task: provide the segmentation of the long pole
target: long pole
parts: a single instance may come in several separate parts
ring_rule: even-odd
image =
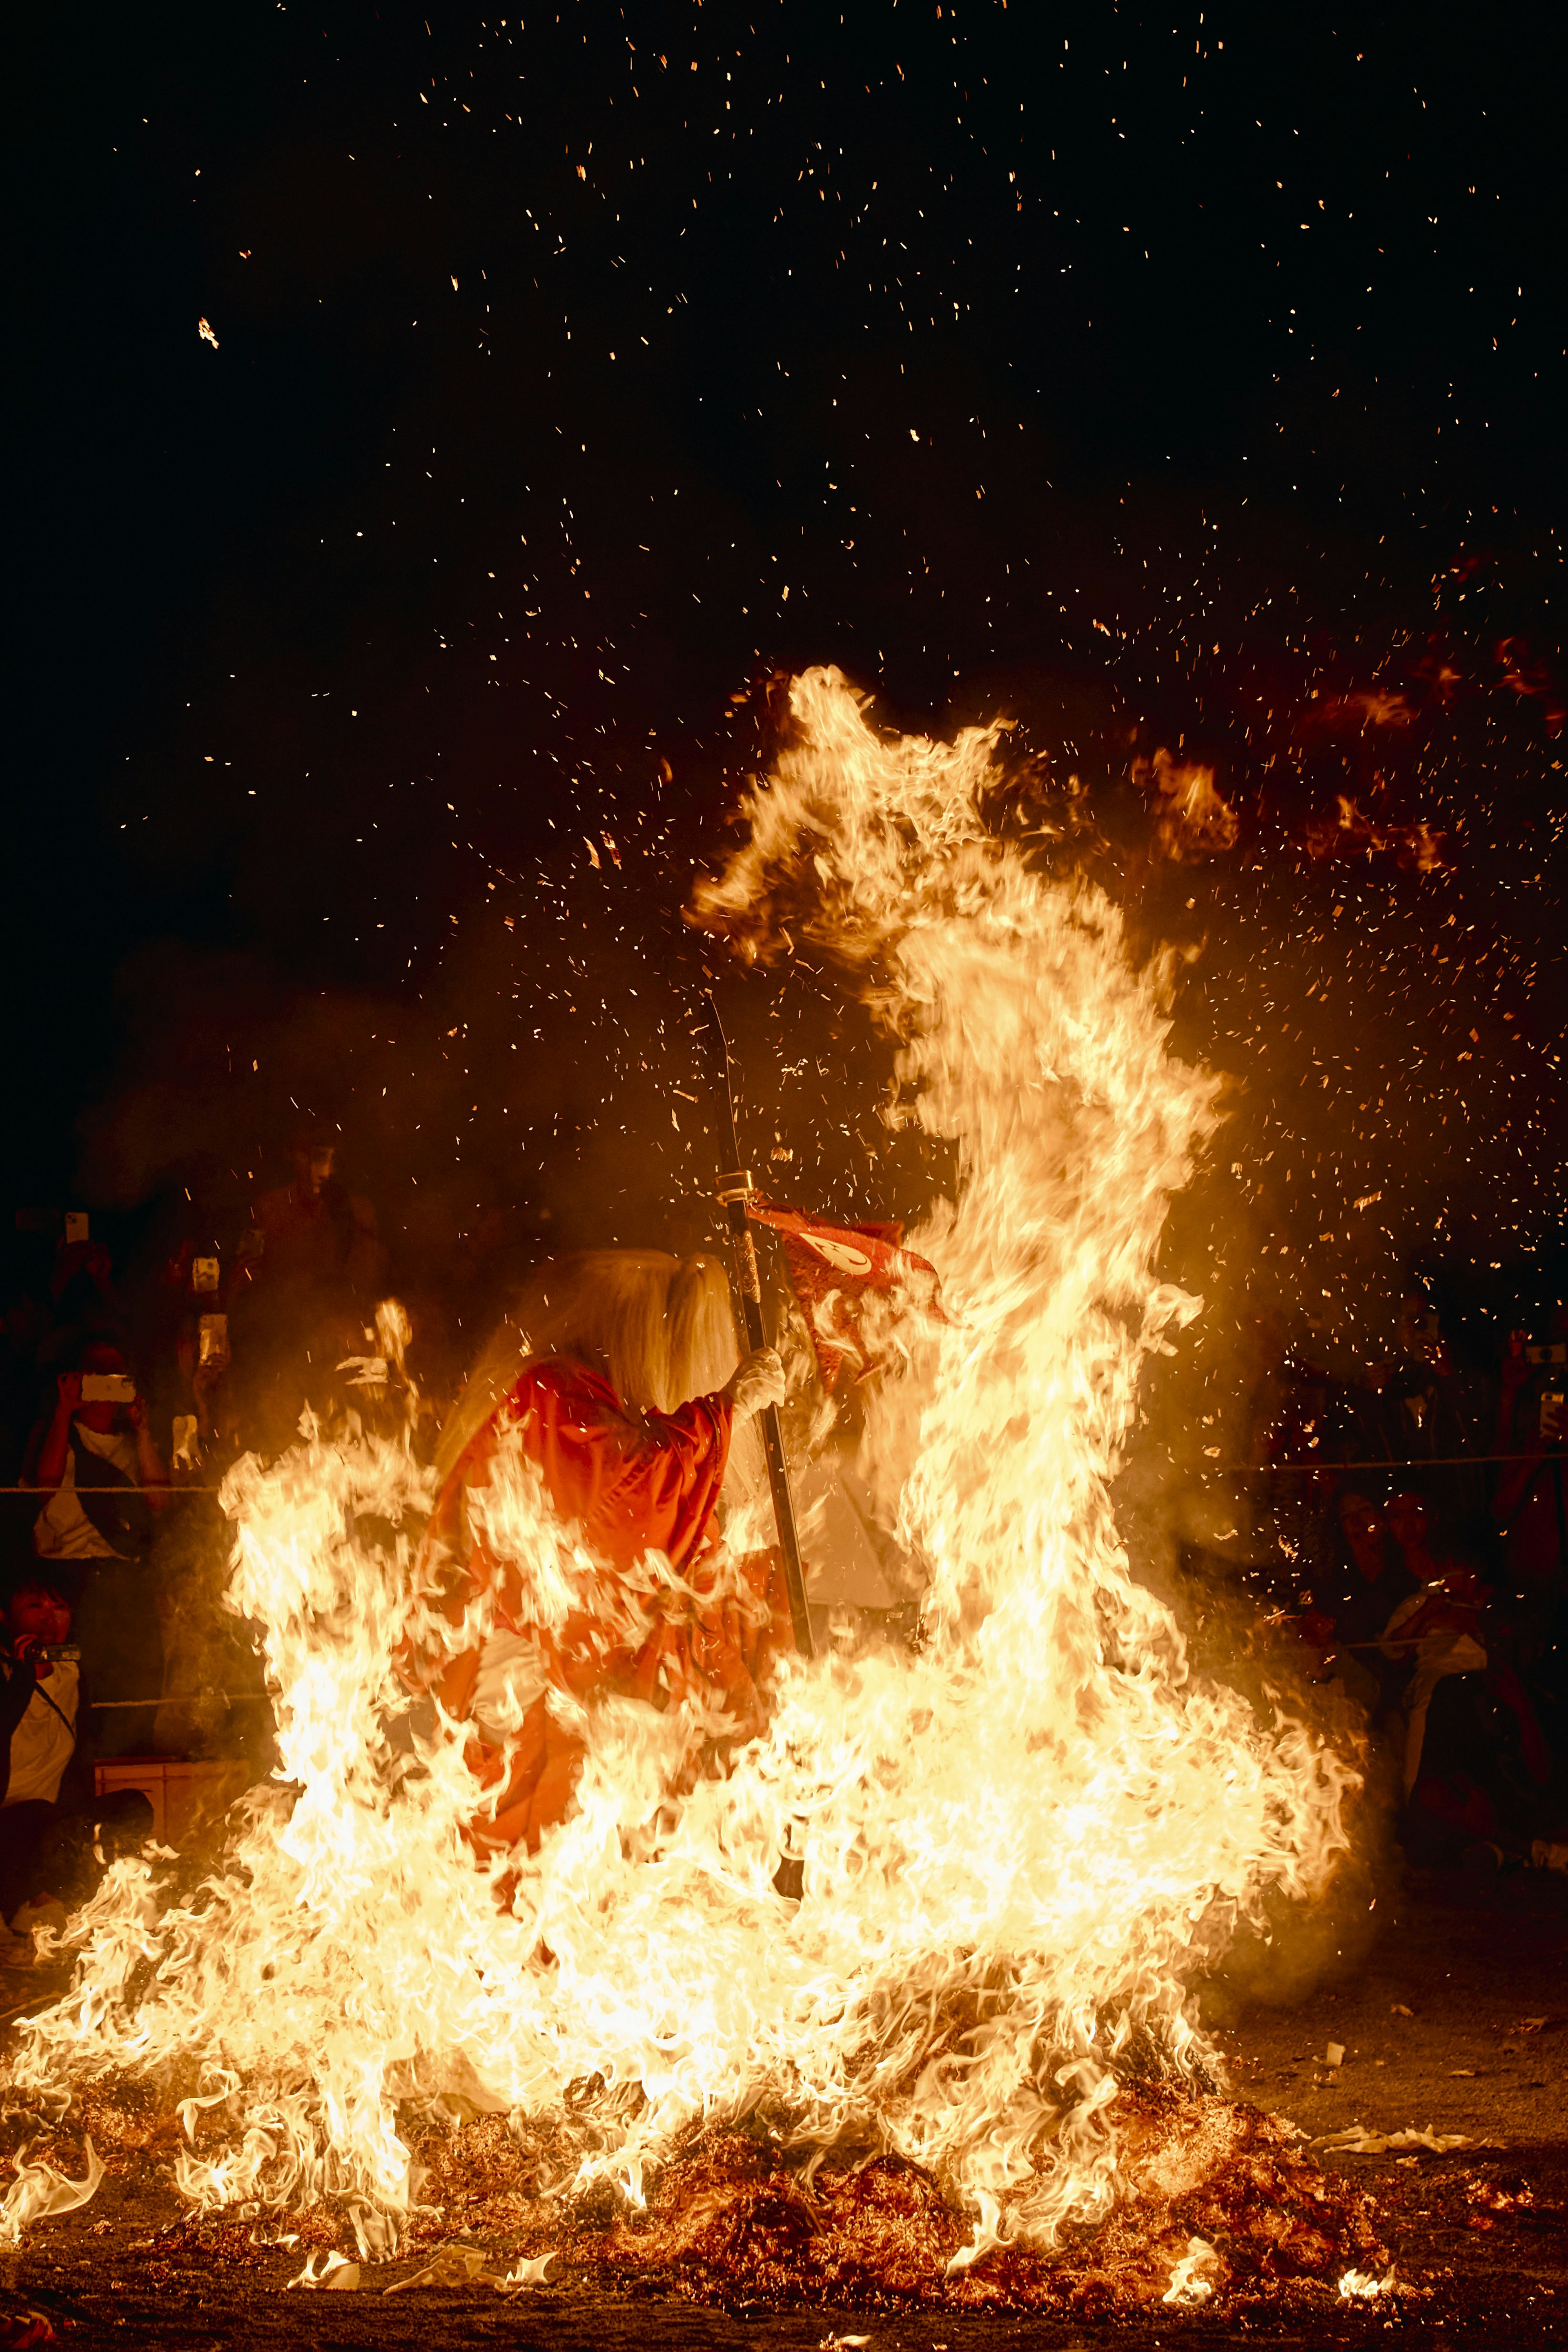
[[[758,1265],[746,1202],[755,1189],[750,1171],[742,1165],[731,1083],[728,1042],[711,993],[707,1000],[721,1053],[731,1168],[718,1177],[717,1196],[725,1210],[733,1252],[748,1343],[752,1351],[767,1347]],[[816,1655],[778,1407],[770,1405],[761,1415],[762,1434],[777,1531],[784,1560],[796,1650],[806,1659]]]

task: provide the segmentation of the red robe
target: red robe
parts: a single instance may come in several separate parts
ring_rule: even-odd
[[[427,1528],[422,1570],[452,1559],[438,1607],[456,1624],[479,1591],[492,1592],[496,1624],[516,1633],[532,1632],[548,1680],[579,1698],[612,1689],[658,1703],[686,1700],[730,1716],[740,1737],[752,1737],[765,1719],[753,1678],[788,1620],[776,1593],[775,1554],[754,1555],[739,1564],[744,1598],[715,1592],[723,1563],[713,1517],[728,1459],[732,1406],[721,1391],[689,1402],[674,1413],[629,1414],[608,1381],[584,1364],[557,1358],[529,1367],[461,1454],[446,1481]],[[464,1536],[464,1493],[483,1486],[508,1425],[516,1425],[562,1522],[574,1529],[595,1565],[575,1576],[574,1605],[561,1627],[539,1628],[525,1592],[528,1562],[495,1555],[475,1529]],[[584,1750],[555,1719],[542,1696],[526,1713],[505,1787],[470,1832],[481,1847],[529,1843],[565,1811]],[[480,1660],[477,1648],[440,1666],[430,1682],[452,1714],[467,1713]],[[685,1589],[650,1592],[637,1568],[649,1551],[664,1553]],[[501,1751],[475,1738],[469,1750],[485,1779],[499,1786],[505,1768]],[[627,1639],[626,1616],[637,1615],[640,1638]]]

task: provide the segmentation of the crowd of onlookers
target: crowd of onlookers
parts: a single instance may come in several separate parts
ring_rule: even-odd
[[[257,1659],[243,1628],[221,1608],[231,1532],[216,1499],[221,1479],[243,1449],[276,1454],[294,1439],[305,1403],[331,1412],[340,1367],[374,1350],[374,1315],[389,1270],[373,1205],[337,1177],[334,1137],[305,1129],[293,1141],[294,1181],[261,1193],[229,1251],[184,1234],[134,1286],[120,1286],[110,1251],[81,1213],[19,1219],[6,1252],[0,1351],[0,1922],[31,1922],[36,1906],[78,1892],[93,1847],[151,1829],[151,1805],[126,1790],[107,1800],[97,1795],[92,1762],[130,1756],[268,1758],[270,1721]]]
[[[1314,1364],[1288,1359],[1275,1378],[1256,1433],[1253,1475],[1279,1562],[1270,1574],[1272,1633],[1312,1681],[1335,1686],[1360,1708],[1399,1815],[1399,1837],[1412,1862],[1486,1869],[1568,1868],[1568,1537],[1563,1454],[1568,1315],[1557,1306],[1508,1332],[1495,1364],[1459,1370],[1424,1288],[1404,1299],[1394,1355],[1367,1380],[1338,1382]]]
[[[338,1176],[333,1134],[304,1129],[292,1139],[292,1180],[259,1193],[225,1250],[187,1219],[127,1286],[84,1214],[16,1220],[0,1309],[0,1924],[79,1889],[89,1853],[148,1831],[147,1807],[132,1793],[95,1797],[92,1760],[170,1755],[269,1760],[270,1714],[247,1631],[220,1605],[232,1536],[216,1489],[241,1451],[274,1454],[294,1440],[307,1402],[326,1416],[345,1401],[339,1371],[379,1349],[374,1319],[390,1272],[374,1207]],[[1496,1362],[1455,1364],[1425,1288],[1404,1298],[1389,1360],[1359,1380],[1338,1379],[1279,1342],[1258,1377],[1242,1483],[1250,1499],[1255,1637],[1363,1718],[1409,1856],[1421,1864],[1568,1868],[1568,1531],[1563,1464],[1568,1315],[1551,1307],[1509,1335]],[[438,1325],[442,1292],[460,1301],[470,1349],[499,1306],[495,1266],[470,1238],[416,1321]],[[1235,1557],[1192,1562],[1206,1576],[1235,1574]]]

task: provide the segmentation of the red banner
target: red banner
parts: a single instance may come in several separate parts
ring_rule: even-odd
[[[901,1246],[902,1222],[837,1226],[752,1195],[747,1202],[750,1218],[780,1233],[792,1286],[811,1335],[825,1388],[831,1391],[846,1370],[862,1381],[907,1349],[921,1326],[950,1321],[941,1303],[938,1274],[927,1260]]]

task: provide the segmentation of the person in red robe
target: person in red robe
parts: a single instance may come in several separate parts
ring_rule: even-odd
[[[581,1703],[610,1691],[689,1713],[693,1752],[755,1736],[766,1720],[757,1680],[790,1625],[776,1552],[737,1553],[721,1536],[720,1508],[761,1484],[735,1426],[783,1395],[783,1367],[771,1349],[739,1361],[727,1277],[713,1259],[620,1250],[584,1253],[542,1268],[475,1372],[444,1431],[437,1459],[441,1483],[416,1573],[416,1593],[447,1629],[438,1641],[431,1625],[403,1662],[405,1677],[469,1727],[469,1754],[489,1794],[468,1833],[480,1853],[537,1843],[566,1812],[585,1751]]]

